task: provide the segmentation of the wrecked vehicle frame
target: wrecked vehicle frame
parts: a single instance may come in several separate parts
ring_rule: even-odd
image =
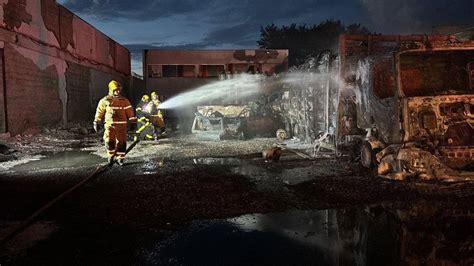
[[[263,110],[267,107],[262,103],[249,102],[243,105],[218,105],[198,106],[193,123],[191,131],[199,140],[249,139],[255,137],[267,137],[274,136],[276,131],[283,126],[280,116],[272,112]]]
[[[341,54],[341,76],[347,85],[341,89],[341,111],[339,115],[338,141],[344,143],[350,136],[367,132],[360,146],[360,157],[362,165],[369,168],[376,167],[379,175],[395,179],[404,179],[410,176],[416,176],[422,179],[455,181],[472,180],[474,173],[466,170],[472,169],[474,154],[474,122],[472,112],[474,108],[474,41],[458,41],[454,36],[380,36],[342,35],[340,44]]]

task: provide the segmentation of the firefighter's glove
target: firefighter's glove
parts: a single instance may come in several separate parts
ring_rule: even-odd
[[[130,131],[135,132],[137,128],[137,123],[132,123],[134,122],[130,123]]]
[[[93,123],[93,128],[95,132],[97,132],[101,129],[100,128],[99,122],[95,121]]]

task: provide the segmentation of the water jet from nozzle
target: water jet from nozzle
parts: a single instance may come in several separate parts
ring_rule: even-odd
[[[165,101],[160,104],[160,109],[171,109],[196,105],[216,100],[221,100],[225,101],[229,100],[244,99],[251,96],[256,95],[262,92],[263,82],[263,76],[259,75],[243,74],[239,74],[230,79],[217,81],[201,86],[189,91],[180,94]]]

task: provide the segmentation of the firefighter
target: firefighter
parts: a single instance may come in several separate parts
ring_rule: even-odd
[[[120,83],[114,80],[111,80],[108,85],[109,91],[108,95],[102,98],[99,102],[96,110],[95,119],[93,125],[96,132],[98,131],[99,124],[103,121],[105,122],[104,129],[105,129],[103,137],[106,148],[107,149],[108,161],[111,166],[114,162],[114,157],[119,165],[123,165],[126,150],[127,128],[127,122],[130,122],[130,128],[133,132],[136,128],[137,118],[135,117],[133,109],[129,100],[121,95],[121,87]]]
[[[151,102],[153,103],[151,113],[151,122],[155,128],[155,138],[157,141],[158,137],[158,131],[160,131],[160,133],[163,137],[166,134],[165,129],[165,125],[162,112],[159,108],[160,102],[158,94],[156,92],[152,92],[151,95]]]
[[[150,98],[147,94],[143,95],[135,110],[136,110],[137,117],[140,118],[144,116],[145,114],[150,112],[151,105],[150,102]]]
[[[141,139],[145,139],[154,140],[154,128],[150,121],[151,117],[151,111],[153,107],[153,103],[150,102],[150,97],[146,94],[142,96],[142,97],[139,103],[136,108],[136,111],[138,119],[138,130],[134,133],[136,133],[134,140]]]

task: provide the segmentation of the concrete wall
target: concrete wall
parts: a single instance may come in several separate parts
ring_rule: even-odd
[[[288,60],[288,50],[265,50],[261,49],[255,50],[161,50],[157,49],[155,50],[146,50],[145,56],[147,64],[186,64],[190,65],[207,64],[227,64],[250,63],[281,64]]]
[[[130,91],[127,96],[133,105],[137,104],[140,100],[144,94],[150,94],[151,91],[146,90],[146,84],[145,80],[142,79],[134,76],[132,76],[130,86]]]
[[[3,49],[5,87],[0,86],[0,93],[5,96],[0,103],[0,116],[4,121],[5,127],[0,122],[0,134],[7,131],[14,135],[27,131],[33,133],[43,126],[61,123],[66,125],[71,122],[92,120],[97,101],[107,93],[107,84],[112,78],[121,81],[127,91],[130,77],[130,53],[123,47],[57,3],[53,0],[0,0],[0,49]]]

